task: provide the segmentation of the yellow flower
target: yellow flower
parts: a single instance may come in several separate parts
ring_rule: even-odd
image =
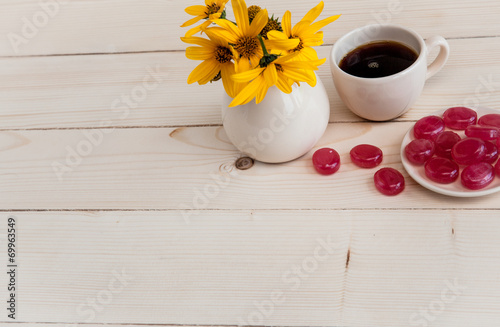
[[[198,32],[203,31],[212,23],[212,21],[220,18],[225,8],[226,3],[230,0],[205,0],[205,6],[201,5],[196,5],[188,7],[185,10],[187,13],[196,17],[193,18],[181,25],[181,27],[184,27],[192,25],[203,19],[208,19],[207,21],[198,26],[191,29],[186,33],[185,37],[190,37]]]
[[[196,60],[203,60],[203,62],[192,71],[188,78],[188,85],[197,82],[201,85],[205,84],[217,77],[220,73],[226,93],[231,97],[235,97],[246,84],[241,84],[237,83],[231,78],[235,73],[235,68],[233,62],[235,52],[225,39],[221,38],[214,31],[219,28],[209,28],[204,31],[210,39],[195,37],[185,37],[181,38],[182,41],[191,44],[195,44],[202,47],[188,47],[186,50],[186,55],[189,59]]]
[[[314,23],[323,10],[324,6],[324,2],[322,0],[317,6],[312,9],[292,28],[291,23],[291,12],[287,10],[282,19],[281,25],[282,23],[283,34],[272,30],[268,34],[269,40],[278,40],[283,39],[283,35],[290,39],[297,39],[301,42],[295,48],[289,51],[289,53],[299,52],[299,56],[297,56],[295,60],[302,61],[313,60],[317,60],[318,58],[316,51],[310,47],[315,46],[319,46],[323,44],[323,32],[319,31],[322,28],[336,20],[340,17],[340,15],[332,16]]]
[[[292,84],[304,81],[315,87],[316,81],[316,77],[313,72],[312,76],[306,72],[315,70],[326,61],[326,59],[310,61],[300,61],[292,60],[299,54],[295,53],[287,56],[280,57],[273,61],[263,68],[259,68],[236,74],[231,77],[238,83],[246,83],[250,82],[233,100],[229,106],[232,107],[245,104],[256,98],[256,103],[260,103],[264,98],[269,88],[275,85],[282,91],[288,94],[292,92]]]
[[[226,39],[233,47],[240,57],[236,59],[236,71],[241,72],[249,70],[258,66],[260,61],[264,54],[260,44],[259,38],[257,37],[268,22],[268,13],[265,9],[258,11],[251,23],[249,22],[248,9],[244,0],[232,0],[232,6],[236,21],[236,24],[224,19],[218,19],[213,21],[218,25],[224,29],[216,32],[220,37]],[[295,48],[300,41],[294,40],[288,40],[284,35],[278,41],[266,43],[266,47],[287,50]]]

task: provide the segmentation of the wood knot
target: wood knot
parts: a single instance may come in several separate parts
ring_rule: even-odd
[[[347,253],[346,260],[346,269],[350,268],[349,267],[351,254],[351,250],[349,248]]]
[[[248,157],[240,157],[242,158],[237,159],[235,163],[235,167],[240,170],[247,170],[254,166],[254,161],[252,158]]]

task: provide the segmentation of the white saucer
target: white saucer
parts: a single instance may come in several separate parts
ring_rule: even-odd
[[[464,187],[459,177],[454,183],[448,184],[441,184],[434,182],[427,177],[425,173],[424,165],[420,166],[414,165],[407,160],[405,153],[405,147],[414,139],[412,126],[405,136],[402,143],[401,150],[401,157],[404,168],[413,179],[422,186],[432,191],[449,196],[460,197],[477,197],[491,194],[500,191],[500,177],[496,175],[493,182],[485,188],[480,190],[471,190]],[[492,113],[500,114],[500,110],[496,110],[484,107],[479,107],[474,110],[478,113],[478,120],[481,116]],[[444,109],[430,114],[442,117],[442,116],[446,109]],[[460,131],[452,130],[462,137],[464,137],[464,131]]]

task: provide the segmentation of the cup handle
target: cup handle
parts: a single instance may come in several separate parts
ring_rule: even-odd
[[[433,36],[424,41],[427,47],[427,56],[435,47],[440,46],[440,51],[438,55],[434,61],[429,65],[427,69],[426,80],[434,75],[441,70],[446,63],[448,59],[450,51],[448,42],[441,36]]]

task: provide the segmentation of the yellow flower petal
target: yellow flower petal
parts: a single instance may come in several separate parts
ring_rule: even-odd
[[[296,57],[301,53],[297,52],[294,52],[294,53],[284,56],[278,58],[273,62],[276,64],[282,64],[288,61],[290,61]]]
[[[204,18],[201,18],[203,17],[198,16],[196,17],[195,17],[182,24],[180,27],[186,27],[194,24]]]
[[[227,33],[223,34],[222,32],[218,31],[217,32],[220,36],[225,38],[231,43],[236,43],[239,39],[243,37],[243,35],[239,28],[233,23],[227,20],[223,19],[219,19],[214,21],[213,22],[221,27],[229,33]]]
[[[198,37],[181,37],[181,40],[186,43],[190,44],[194,44],[199,45],[203,47],[207,47],[208,48],[213,49],[214,47],[213,43],[209,40],[204,38]]]
[[[237,25],[241,30],[244,35],[248,35],[249,28],[249,24],[248,9],[244,0],[232,0],[232,6]]]
[[[305,35],[307,34],[309,29],[310,29],[310,22],[306,21],[301,21],[294,26],[292,30],[292,35],[301,37],[299,36]],[[314,33],[309,33],[312,34]]]
[[[302,40],[303,42],[304,47],[319,46],[323,44],[323,32],[320,31],[313,35],[310,35],[305,38]]]
[[[269,19],[268,17],[268,13],[266,9],[262,9],[264,10],[259,11],[253,20],[249,28],[247,36],[257,36],[267,24]]]
[[[199,80],[198,82],[201,86],[209,82],[219,74],[220,70],[220,64],[215,60],[206,60],[209,69],[205,77]]]
[[[201,32],[201,25],[199,25],[197,26],[193,28],[192,28],[186,32],[185,37],[191,37],[199,32]]]
[[[219,33],[217,31],[224,33],[226,31],[221,28],[215,27],[211,28],[209,28],[204,31],[206,34],[215,45],[229,47],[228,40],[223,37],[221,37]]]
[[[259,51],[255,56],[251,56],[249,59],[250,59],[251,67],[251,69],[257,68],[259,66],[261,58],[263,57],[263,55],[262,50],[259,54]]]
[[[207,17],[206,13],[207,7],[208,6],[198,5],[193,5],[195,6],[190,6],[185,9],[185,12],[189,14],[194,16],[198,16]]]
[[[277,73],[276,66],[273,64],[269,64],[264,71],[263,75],[267,85],[270,86],[275,85],[277,81],[278,75],[277,77]]]
[[[266,48],[268,48],[280,50],[284,50],[286,51],[291,50],[295,48],[299,45],[300,41],[299,39],[280,39],[278,40],[266,40],[265,42]]]
[[[242,58],[236,60],[235,65],[236,72],[239,73],[247,71],[252,69],[252,65],[249,59],[247,58],[242,57]]]
[[[219,70],[218,63],[214,60],[205,60],[192,71],[188,78],[188,84],[191,84],[197,81],[200,85],[208,83],[211,80],[218,74]]]
[[[243,83],[239,83],[234,81],[231,81],[233,90],[232,89],[232,94],[229,95],[233,98],[241,92],[248,84],[247,82]],[[234,64],[230,63],[232,64],[226,64],[221,66],[223,67],[222,74],[227,74],[225,75],[229,76],[228,78],[232,80],[232,76],[236,73]]]
[[[233,100],[228,107],[232,107],[245,104],[251,101],[256,95],[258,91],[260,86],[264,81],[262,76],[259,76],[259,77],[255,79],[246,86]]]
[[[215,14],[211,14],[209,17],[209,20],[213,21],[220,18],[221,14],[222,13],[213,13]]]
[[[205,32],[207,29],[212,23],[212,21],[208,20],[207,20],[204,22],[199,26],[201,33]]]
[[[232,79],[236,82],[243,83],[248,82],[258,77],[265,69],[266,68],[257,68],[255,69],[249,70],[245,72],[239,73],[236,74],[232,76]]]
[[[304,47],[304,48],[300,50],[300,54],[298,58],[297,56],[297,61],[319,60],[318,59],[317,52],[312,48],[308,47]]]
[[[214,54],[213,49],[204,48],[200,47],[188,47],[186,50],[186,56],[188,59],[195,60],[206,60],[212,58],[213,58]]]
[[[321,59],[313,60],[308,61],[308,63],[317,67],[322,65],[326,62],[326,58]]]
[[[324,6],[324,2],[322,0],[318,5],[313,8],[305,15],[301,21],[307,21],[312,22],[317,19],[323,10]]]
[[[284,69],[283,74],[284,75],[289,78],[296,82],[304,81],[308,83],[311,82],[311,77],[306,72],[306,70],[298,70],[287,68],[289,69]]]
[[[280,73],[278,73],[278,77],[276,85],[281,91],[287,94],[291,93],[292,91],[291,85],[288,82],[288,78],[287,78],[283,75]]]
[[[224,88],[226,92],[230,97],[234,98],[241,90],[246,84],[244,83],[238,83],[234,81],[232,77],[235,75],[235,71],[234,66],[233,64],[223,64],[225,65],[221,65],[221,74]]]
[[[261,84],[257,92],[256,99],[256,103],[258,104],[263,101],[265,97],[270,86],[269,85]]]
[[[290,11],[286,11],[282,19],[282,23],[281,21],[283,32],[287,35],[285,36],[290,37],[292,36],[291,17],[291,13]]]
[[[308,81],[307,79],[306,81],[311,87],[315,87],[317,83],[316,75],[313,71],[307,70],[305,72],[309,77]]]
[[[338,19],[341,15],[335,15],[317,22],[311,25],[310,27],[310,31],[313,33],[315,33],[322,28]]]
[[[221,11],[223,11],[223,7],[224,8],[226,4],[229,0],[218,0],[216,1],[217,5],[221,8]]]
[[[268,32],[267,36],[269,40],[287,40],[288,38],[288,36],[283,32],[281,32],[276,30],[272,30]]]
[[[304,61],[298,61],[296,60],[283,63],[282,66],[289,70],[291,70],[289,69],[301,71],[299,70],[318,70],[318,67],[326,62],[326,58],[320,60]],[[297,58],[301,56],[299,55]]]

